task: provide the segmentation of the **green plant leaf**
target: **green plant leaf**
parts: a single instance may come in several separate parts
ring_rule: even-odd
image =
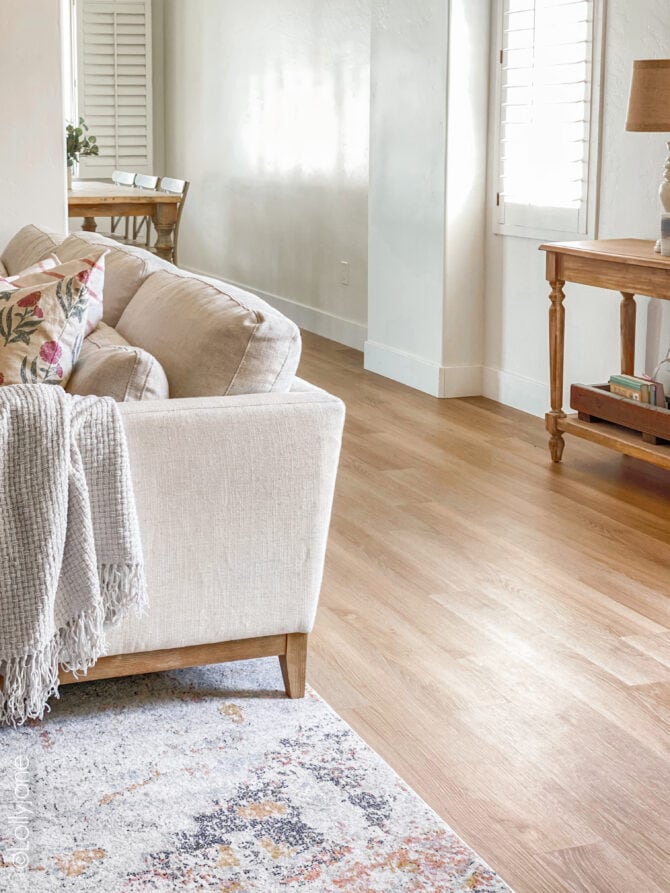
[[[13,311],[13,307],[11,306],[6,310],[5,323],[5,344],[11,343],[12,341]]]

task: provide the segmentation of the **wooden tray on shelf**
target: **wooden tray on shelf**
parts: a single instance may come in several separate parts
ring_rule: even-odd
[[[654,444],[670,442],[670,409],[642,403],[611,393],[608,384],[592,385],[575,384],[571,386],[570,406],[578,412],[578,419],[582,422],[592,422],[605,421],[640,433],[644,442]]]

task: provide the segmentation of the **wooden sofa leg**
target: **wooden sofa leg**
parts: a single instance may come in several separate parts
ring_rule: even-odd
[[[304,697],[305,691],[306,668],[308,635],[295,633],[286,635],[286,654],[278,655],[287,696],[292,699]]]

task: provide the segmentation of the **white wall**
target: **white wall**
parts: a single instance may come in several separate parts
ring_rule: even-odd
[[[484,244],[481,235],[484,227],[489,39],[489,3],[484,0],[423,0],[420,7],[412,0],[373,0],[371,69],[372,85],[369,214],[369,329],[365,352],[365,367],[437,396],[458,396],[480,393],[483,350]]]
[[[434,394],[438,393],[443,354],[443,329],[446,226],[446,160],[449,17],[445,0],[425,0],[421,15],[411,9],[412,0],[372,0],[370,172],[369,203],[369,324],[365,355],[366,368]]]
[[[667,57],[670,44],[670,6],[666,0],[609,0],[606,21],[599,238],[627,237],[655,238],[659,223],[660,209],[656,195],[666,154],[663,134],[626,133],[625,124],[630,75],[634,59]],[[538,251],[539,240],[492,235],[489,215],[487,223],[486,362],[484,393],[489,397],[539,415],[545,412],[549,405],[547,313],[549,288],[544,278],[544,254]],[[619,296],[615,293],[566,284],[566,387],[574,380],[591,383],[605,380],[619,368]],[[638,298],[638,372],[651,370],[670,342],[670,322],[660,320],[663,311],[658,302]],[[645,344],[648,317],[650,321],[648,351]],[[491,180],[488,193],[493,196],[496,190]]]
[[[165,173],[192,181],[180,232],[180,263],[255,289],[307,328],[362,348],[367,318],[367,215],[370,19],[369,0],[284,0],[280,3],[254,0],[165,0]],[[342,285],[341,261],[348,261],[350,285]]]
[[[40,223],[59,231],[64,231],[66,226],[66,170],[65,166],[61,39],[62,29],[60,0],[0,0],[1,51],[0,56],[0,102],[5,125],[3,138],[0,142],[0,196],[3,204],[0,219],[0,250],[20,227],[27,223]]]

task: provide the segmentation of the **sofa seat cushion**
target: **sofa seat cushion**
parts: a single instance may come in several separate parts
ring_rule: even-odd
[[[43,285],[33,285],[17,289],[0,291],[0,384],[7,385],[25,383],[65,385],[79,354],[84,339],[88,301],[87,283],[90,275],[90,266],[83,260],[79,265],[73,264],[68,278],[60,278]],[[103,254],[103,252],[91,252],[90,256]]]
[[[85,340],[79,357],[66,388],[69,393],[81,395],[109,396],[118,402],[169,398],[169,386],[164,370],[155,358],[140,348],[131,345],[111,327],[101,323]]]
[[[65,237],[34,225],[28,225],[21,228],[11,240],[3,252],[1,259],[5,271],[4,275],[10,276],[15,275],[44,259],[54,252],[63,241]]]
[[[300,333],[296,325],[255,295],[215,280],[206,279],[174,269],[155,273],[143,284],[124,312],[117,327],[120,334],[130,342],[147,350],[159,360],[166,372],[172,397],[188,397],[276,392],[286,392],[290,389],[300,357],[301,347]]]
[[[78,232],[69,236],[59,248],[58,254],[62,261],[74,260],[84,256],[93,247],[103,247],[109,250],[106,259],[106,277],[103,301],[102,321],[111,326],[116,326],[125,308],[146,278],[155,271],[165,269],[174,269],[173,265],[142,249],[124,245],[96,233]]]

